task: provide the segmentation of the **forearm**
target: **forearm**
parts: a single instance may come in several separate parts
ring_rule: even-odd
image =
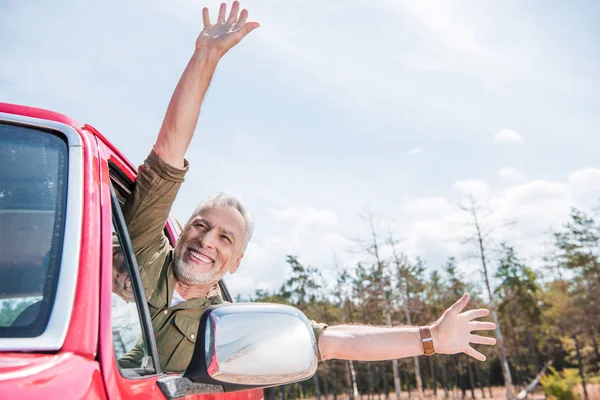
[[[207,91],[219,58],[207,50],[200,48],[195,51],[183,73],[177,85],[169,104],[156,142],[153,149],[161,158],[174,167],[180,168],[184,167],[184,157],[195,130],[203,100]]]
[[[363,361],[372,361],[396,359],[420,355],[424,353],[418,327],[376,327],[366,326],[340,325],[330,327],[324,330],[319,339],[319,345],[321,353],[324,359],[339,359]]]

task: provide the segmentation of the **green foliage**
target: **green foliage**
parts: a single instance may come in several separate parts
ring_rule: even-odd
[[[498,269],[495,277],[499,279],[500,283],[495,290],[496,297],[499,302],[499,312],[511,308],[523,316],[529,322],[536,323],[541,316],[541,309],[539,308],[538,295],[541,290],[538,284],[536,275],[532,269],[519,260],[514,249],[506,244],[502,244],[502,255]]]
[[[550,367],[550,372],[540,379],[540,383],[544,389],[544,393],[551,399],[562,400],[573,400],[578,399],[581,397],[573,391],[573,388],[581,382],[577,369],[565,369],[561,374],[552,367]]]
[[[558,260],[562,267],[571,270],[578,270],[588,276],[593,276],[597,278],[600,271],[600,264],[599,260],[600,252],[600,228],[594,219],[581,210],[573,208],[571,212],[571,220],[563,226],[563,230],[554,234],[555,244],[558,250]]]
[[[288,299],[296,306],[306,312],[307,303],[315,302],[319,290],[321,287],[320,283],[321,277],[320,273],[317,268],[307,267],[301,264],[296,256],[288,255],[286,261],[290,266],[292,270],[289,278],[284,284],[281,290],[283,296]]]

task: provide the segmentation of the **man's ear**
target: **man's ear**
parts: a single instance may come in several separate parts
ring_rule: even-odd
[[[232,274],[236,272],[240,265],[241,261],[244,256],[244,253],[242,253],[238,258],[234,264],[230,269],[230,274]]]

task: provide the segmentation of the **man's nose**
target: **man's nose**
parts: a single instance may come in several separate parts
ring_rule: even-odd
[[[212,230],[209,230],[201,239],[201,244],[203,248],[215,248],[217,241],[216,243],[217,237],[216,231]]]

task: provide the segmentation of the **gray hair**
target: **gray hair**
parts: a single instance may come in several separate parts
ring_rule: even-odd
[[[242,250],[244,252],[253,234],[254,226],[253,217],[242,203],[235,197],[229,194],[221,192],[208,198],[198,205],[192,214],[188,221],[188,224],[204,209],[216,206],[228,206],[238,211],[244,219],[245,225],[245,235]]]

